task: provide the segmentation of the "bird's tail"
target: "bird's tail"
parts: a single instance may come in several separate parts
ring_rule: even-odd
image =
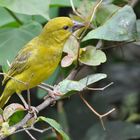
[[[4,106],[7,102],[13,93],[13,91],[6,88],[5,88],[0,98],[0,108],[3,108]]]

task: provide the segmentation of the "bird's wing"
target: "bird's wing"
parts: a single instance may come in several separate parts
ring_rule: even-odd
[[[4,77],[3,84],[11,78],[9,77],[13,77],[18,74],[22,73],[23,70],[24,72],[24,70],[29,68],[30,67],[30,63],[28,63],[29,61],[30,56],[32,55],[32,50],[31,52],[32,45],[27,45],[26,47],[21,50],[15,58],[16,59],[12,62],[10,67],[7,73]]]

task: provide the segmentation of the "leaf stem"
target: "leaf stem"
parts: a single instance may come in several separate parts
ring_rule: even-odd
[[[22,21],[10,10],[7,8],[5,8],[12,17],[17,21],[19,25],[23,25]]]
[[[84,31],[82,33],[80,37],[79,36],[80,40],[82,40],[86,32],[90,26],[91,23],[94,17],[98,7],[100,6],[103,0],[99,0],[95,6],[94,6],[90,16],[85,20],[87,20],[86,23],[87,24]]]

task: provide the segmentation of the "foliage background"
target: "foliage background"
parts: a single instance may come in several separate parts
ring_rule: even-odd
[[[106,49],[105,52],[107,56],[107,62],[97,67],[86,67],[78,74],[77,79],[79,79],[85,75],[92,73],[98,72],[106,73],[108,76],[108,78],[97,84],[93,87],[101,87],[107,84],[112,81],[114,82],[114,85],[101,92],[98,91],[91,93],[93,91],[87,91],[84,95],[87,100],[98,112],[103,113],[109,111],[112,107],[116,107],[116,111],[112,113],[109,117],[104,119],[106,126],[106,131],[104,131],[101,125],[99,120],[85,105],[81,100],[77,93],[69,98],[62,101],[57,102],[55,106],[47,108],[41,112],[41,115],[53,118],[57,120],[63,127],[66,132],[68,133],[72,140],[119,140],[127,140],[140,139],[140,127],[139,123],[140,119],[140,107],[139,109],[140,101],[140,77],[140,60],[139,62],[140,55],[140,51],[139,42],[135,43],[131,43],[123,45],[112,41],[105,41],[104,44],[110,47],[115,45],[115,47],[110,49]],[[30,40],[35,36],[38,35],[41,30],[43,25],[47,22],[48,19],[58,16],[68,16],[72,11],[69,1],[65,0],[57,1],[59,0],[51,0],[51,2],[44,0],[36,1],[38,0],[27,0],[29,1],[19,0],[12,1],[4,0],[0,0],[0,57],[1,71],[7,69],[7,65],[6,61],[9,59],[10,63],[17,52],[24,44]],[[49,79],[48,83],[52,84],[57,83],[65,77],[69,72],[69,68],[61,68],[59,67],[56,71],[54,75]],[[39,91],[35,87],[32,91],[32,104],[37,105],[41,102],[44,95],[43,91]],[[39,134],[32,132],[32,133],[37,139],[46,140],[44,139],[50,140],[54,139],[50,132]],[[18,134],[10,136],[8,139],[10,140],[21,139],[19,140],[29,139],[29,136],[23,132]],[[127,4],[127,0],[107,0],[104,2],[114,2],[115,5],[123,6]],[[138,20],[140,17],[140,2],[139,2],[133,7]],[[13,96],[10,100],[10,102],[20,102],[17,96],[13,94]],[[80,0],[74,1],[76,7],[80,4]],[[45,127],[43,123],[38,127]],[[3,87],[0,87],[1,93]],[[24,95],[26,99],[26,95],[24,94]],[[18,21],[16,17],[19,19]],[[140,26],[138,29],[140,30]],[[1,79],[2,82],[2,76]]]

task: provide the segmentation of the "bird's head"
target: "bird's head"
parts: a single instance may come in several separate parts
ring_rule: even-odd
[[[67,40],[70,35],[75,31],[85,26],[84,25],[84,24],[73,20],[67,17],[56,17],[58,18],[51,19],[45,26],[42,32],[43,35],[48,35],[57,40],[61,42],[62,41],[63,41]]]

